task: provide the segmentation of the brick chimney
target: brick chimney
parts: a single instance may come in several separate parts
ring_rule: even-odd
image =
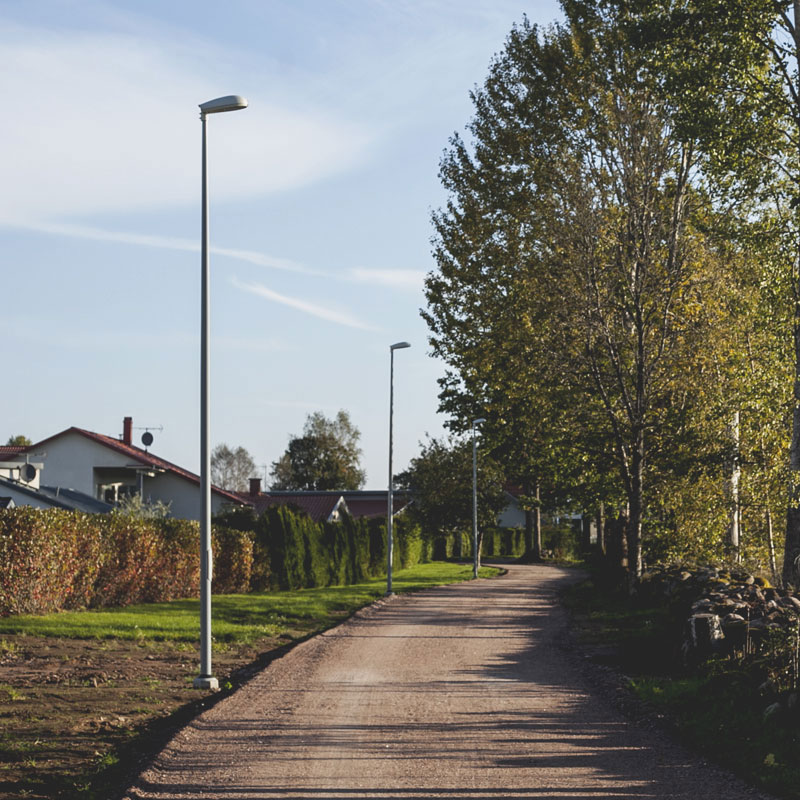
[[[250,485],[249,492],[250,496],[255,497],[259,496],[261,493],[261,478],[249,478]]]
[[[128,445],[132,445],[132,417],[124,417],[123,424],[123,435],[122,440],[124,444]]]

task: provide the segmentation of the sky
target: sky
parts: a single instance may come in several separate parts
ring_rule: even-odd
[[[200,257],[200,103],[232,93],[248,98],[248,109],[208,117],[211,265],[210,442],[248,449],[263,478],[313,411],[331,417],[344,408],[360,431],[367,488],[385,488],[388,480],[389,345],[402,340],[413,346],[394,353],[394,472],[404,469],[427,435],[441,436],[446,419],[438,414],[438,383],[445,367],[433,357],[422,317],[424,276],[433,269],[431,213],[447,201],[438,178],[438,163],[454,132],[464,133],[473,111],[469,94],[485,77],[514,23],[524,18],[545,25],[561,16],[555,0],[203,0],[0,0],[0,257],[2,265],[0,332],[6,381],[0,404],[0,444],[18,433],[37,441],[74,426],[118,437],[124,416],[133,416],[135,443],[147,427],[154,431],[153,453],[194,471],[199,470]]]

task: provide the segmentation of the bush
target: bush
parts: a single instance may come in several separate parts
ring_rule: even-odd
[[[253,572],[254,556],[254,536],[252,532],[226,528],[217,525],[212,528],[212,549],[214,556],[212,591],[219,594],[246,593],[250,591]]]
[[[149,518],[128,514],[92,515],[56,509],[40,510],[29,506],[0,511],[0,615],[29,613],[40,614],[71,608],[117,606],[141,602],[156,602],[196,596],[199,588],[200,567],[199,528],[197,522],[168,518]],[[225,592],[248,591],[251,584],[253,560],[253,533],[218,528],[212,531],[215,557],[215,590]]]

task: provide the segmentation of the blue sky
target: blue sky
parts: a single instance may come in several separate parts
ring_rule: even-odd
[[[469,90],[484,81],[491,58],[523,15],[543,25],[559,17],[558,2],[491,0],[229,0],[224,3],[181,0],[0,0],[0,188],[0,227],[3,311],[0,321],[6,377],[0,416],[0,443],[18,433],[37,441],[72,425],[111,435],[121,434],[123,416],[133,416],[135,427],[156,427],[154,453],[194,470],[198,468],[200,141],[199,104],[221,95],[241,94],[251,103],[247,110],[208,118],[212,256],[211,442],[246,447],[260,466],[276,460],[313,410],[332,416],[343,407],[360,430],[368,488],[383,488],[387,481],[389,344],[406,339],[413,347],[395,354],[395,468],[403,470],[426,433],[441,434],[436,382],[443,369],[431,356],[421,316],[423,276],[432,269],[430,212],[446,200],[437,177],[439,159],[453,131],[462,131],[472,115]]]

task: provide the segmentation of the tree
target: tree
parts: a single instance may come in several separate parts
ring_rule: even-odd
[[[483,88],[475,91],[471,148],[456,136],[442,166],[442,179],[452,195],[445,210],[436,216],[438,271],[427,280],[428,312],[434,344],[478,402],[499,391],[508,396],[507,387],[490,365],[493,356],[505,354],[503,342],[524,336],[528,352],[506,367],[530,386],[516,396],[538,400],[531,412],[549,423],[530,444],[541,469],[558,452],[559,473],[580,476],[583,487],[599,487],[603,453],[613,453],[618,483],[625,500],[631,571],[637,576],[642,570],[642,529],[647,501],[647,482],[655,454],[666,455],[686,419],[689,368],[709,337],[705,318],[697,311],[724,275],[705,268],[704,252],[710,247],[700,223],[708,202],[694,178],[697,162],[695,144],[677,135],[669,101],[646,53],[634,47],[615,18],[598,16],[586,21],[570,15],[567,3],[568,23],[543,32],[525,22],[511,33]]]
[[[5,446],[27,447],[33,444],[31,440],[27,437],[23,435],[10,436]]]
[[[789,462],[785,544],[782,576],[785,584],[800,585],[800,71],[800,3],[795,0],[743,0],[734,4],[711,0],[662,0],[654,3],[641,0],[610,0],[606,5],[625,18],[630,31],[659,60],[679,106],[679,128],[696,138],[705,155],[708,173],[715,177],[720,203],[749,205],[751,213],[759,213],[769,224],[773,241],[784,240],[784,269],[770,280],[786,283],[790,323],[784,332],[793,349],[793,392]],[[586,0],[570,0],[585,18],[596,14],[597,3]]]
[[[248,480],[256,473],[256,466],[253,459],[245,448],[241,446],[234,449],[223,443],[216,446],[211,454],[211,479],[214,484],[229,491],[248,491]]]
[[[358,490],[364,485],[365,473],[358,465],[362,450],[357,446],[361,434],[351,421],[348,413],[341,409],[334,419],[327,419],[322,412],[315,412],[307,416],[302,435],[291,437],[286,451],[271,467],[271,488],[278,490]]]
[[[429,438],[421,447],[420,455],[411,460],[408,469],[396,477],[397,487],[410,489],[414,501],[408,507],[407,513],[417,520],[427,535],[461,533],[472,530],[473,514],[473,447],[471,437],[461,439],[452,437],[448,439]],[[507,504],[504,488],[504,477],[500,466],[479,446],[477,452],[477,473],[478,549],[479,554],[485,528],[496,528],[498,515]]]

